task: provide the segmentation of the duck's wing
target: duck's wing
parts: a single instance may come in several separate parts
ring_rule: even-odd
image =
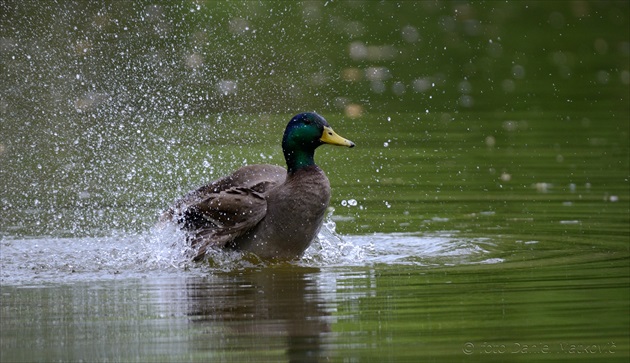
[[[272,165],[251,165],[239,169],[230,175],[194,190],[175,202],[173,206],[162,215],[161,222],[171,221],[176,223],[187,232],[192,246],[199,251],[194,260],[200,260],[205,254],[207,249],[214,247],[220,248],[255,227],[264,217],[267,211],[267,203],[266,196],[268,192],[283,183],[286,178],[286,169]]]
[[[253,165],[242,167],[229,176],[224,177],[190,192],[174,202],[173,205],[162,214],[159,219],[159,223],[163,225],[170,222],[174,222],[182,225],[184,211],[223,192],[236,188],[247,188],[262,195],[266,195],[268,191],[283,183],[286,178],[286,170],[279,166],[263,164],[264,165]]]
[[[201,259],[205,254],[208,248],[223,247],[228,243],[255,227],[264,217],[267,212],[267,201],[264,195],[249,188],[235,187],[211,195],[200,202],[190,206],[182,212],[182,223],[184,230],[189,231],[191,243],[198,251],[195,260]]]

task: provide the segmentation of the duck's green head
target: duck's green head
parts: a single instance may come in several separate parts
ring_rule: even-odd
[[[342,137],[335,133],[325,119],[316,113],[302,113],[293,117],[286,127],[282,142],[283,151],[289,172],[291,173],[307,166],[314,165],[314,150],[321,145],[326,144],[345,146],[352,148],[356,145],[353,142]]]

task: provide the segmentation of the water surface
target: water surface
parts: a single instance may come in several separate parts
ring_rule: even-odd
[[[111,266],[92,272],[60,267],[52,274],[49,267],[29,267],[30,281],[2,286],[2,361],[63,360],[106,361],[348,361],[400,361],[421,359],[429,361],[624,361],[627,357],[628,265],[627,254],[610,251],[582,253],[543,253],[533,243],[513,252],[514,258],[506,260],[496,246],[509,241],[468,241],[447,236],[424,237],[396,235],[352,238],[348,248],[361,249],[360,260],[325,262],[304,261],[300,263],[274,266],[243,266],[234,261],[229,269],[192,266],[188,268]],[[393,257],[406,249],[422,252],[422,256]],[[375,244],[367,249],[359,240]],[[398,251],[389,255],[380,248]],[[82,241],[64,241],[68,244],[78,244]]]

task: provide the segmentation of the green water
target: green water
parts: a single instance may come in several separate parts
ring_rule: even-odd
[[[630,42],[628,2],[323,2],[283,3],[187,2],[156,5],[144,2],[79,2],[59,4],[38,1],[0,4],[0,186],[0,361],[160,361],[509,362],[627,362],[630,355]],[[153,227],[159,212],[188,190],[251,162],[283,164],[279,143],[285,124],[295,112],[320,111],[339,134],[357,143],[356,149],[320,147],[315,160],[327,173],[333,189],[327,232],[302,261],[281,265],[257,265],[220,255],[209,265],[191,264],[180,252],[184,242],[174,234],[159,234]]]
[[[502,361],[547,361],[624,362],[628,355],[628,288],[627,257],[587,258],[561,257],[512,261],[490,266],[459,266],[424,268],[394,265],[347,268],[317,268],[279,267],[214,273],[206,277],[187,277],[98,282],[31,288],[3,287],[2,361],[76,361],[329,361]]]

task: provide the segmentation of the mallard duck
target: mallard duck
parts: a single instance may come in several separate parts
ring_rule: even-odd
[[[314,149],[324,144],[354,147],[354,143],[336,134],[323,117],[315,113],[302,113],[292,117],[285,130],[282,141],[282,148],[287,168],[271,165],[251,165],[242,167],[231,174],[193,191],[179,199],[163,215],[161,219],[175,222],[186,232],[191,244],[197,250],[194,260],[202,260],[210,249],[222,248],[250,252],[262,259],[289,260],[299,258],[315,238],[322,224],[330,198],[330,184],[325,174],[314,162]]]

